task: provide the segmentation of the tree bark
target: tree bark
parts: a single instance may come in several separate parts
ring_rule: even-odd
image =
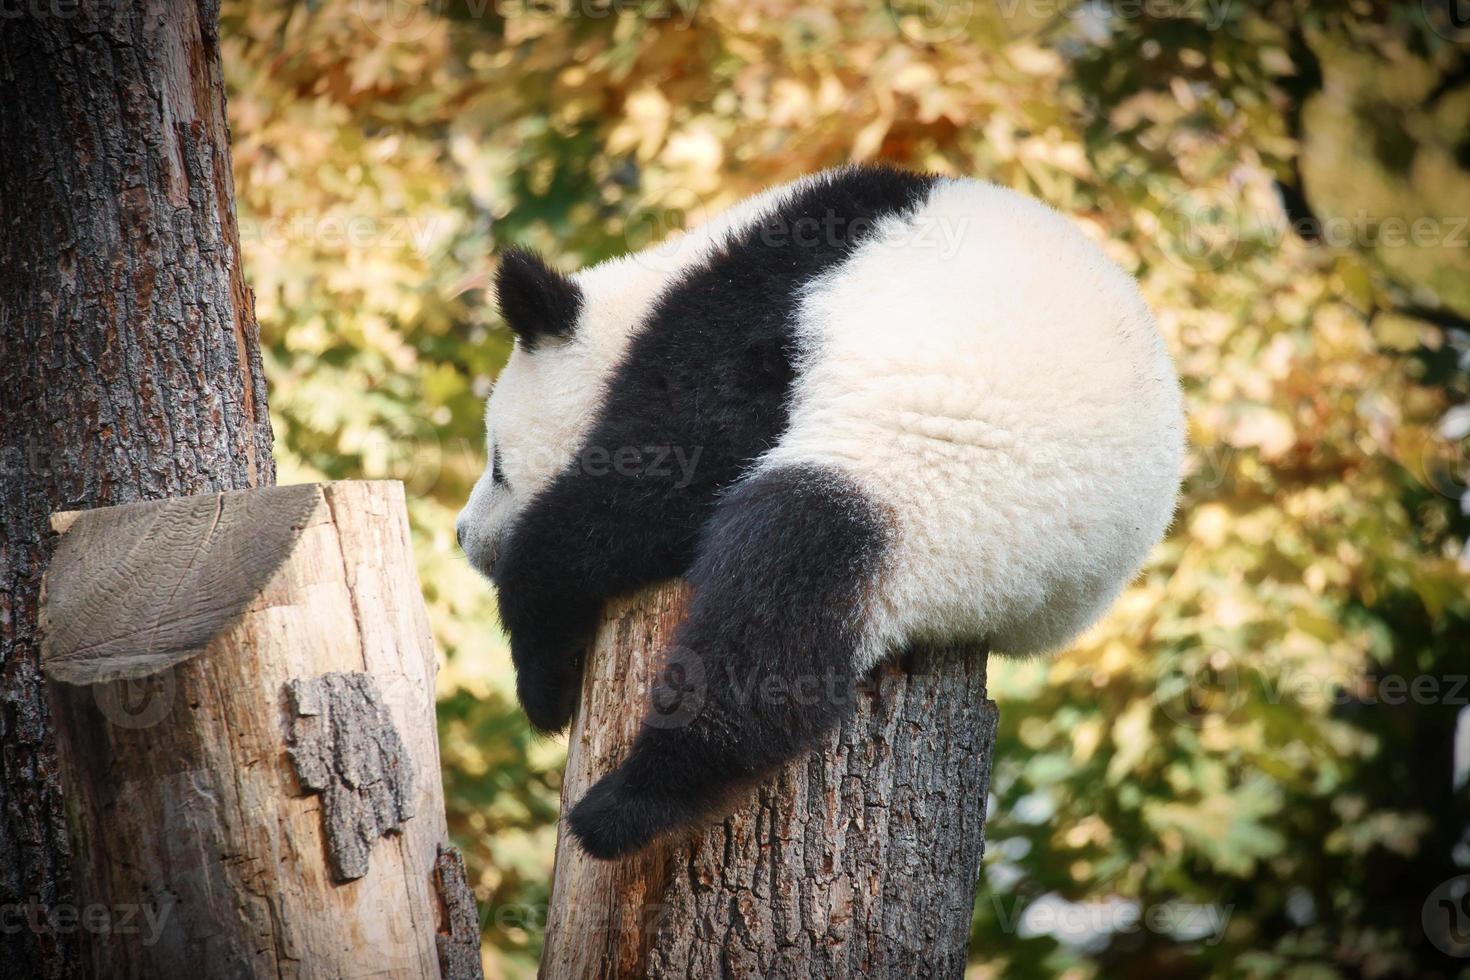
[[[541,976],[545,978],[962,977],[979,872],[997,708],[986,698],[984,649],[918,650],[878,669],[865,685],[853,715],[820,751],[786,766],[734,814],[688,841],[668,842],[618,863],[597,862],[585,856],[564,832],[559,838]],[[611,606],[591,654],[571,735],[562,799],[563,812],[622,758],[636,734],[662,648],[684,612],[688,591],[671,584]]]
[[[269,485],[274,481],[270,430],[252,301],[241,274],[214,4],[171,0],[28,5],[0,25],[0,339],[0,780],[0,909],[25,907],[28,927],[0,938],[7,971],[19,976],[63,978],[74,965],[77,931],[62,931],[51,913],[73,906],[51,723],[38,666],[36,623],[39,583],[53,547],[47,524],[51,512],[216,490]]]
[[[75,863],[81,976],[97,978],[323,976],[412,980],[479,977],[478,934],[471,896],[447,843],[434,706],[435,654],[413,558],[402,486],[395,482],[350,482],[246,490],[60,514],[53,521],[62,536],[44,582],[41,655],[55,721]]]

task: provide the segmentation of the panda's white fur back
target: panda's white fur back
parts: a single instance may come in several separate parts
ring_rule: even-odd
[[[817,461],[842,469],[891,510],[898,532],[874,596],[869,659],[919,638],[987,638],[1000,653],[1027,654],[1057,649],[1100,616],[1159,539],[1171,518],[1185,449],[1180,394],[1170,359],[1135,284],[1071,223],[1038,201],[974,180],[942,180],[918,213],[893,217],[832,274],[811,285],[801,307],[802,358],[789,430],[761,466]]]

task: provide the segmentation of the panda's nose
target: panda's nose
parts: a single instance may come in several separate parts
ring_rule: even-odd
[[[456,525],[456,540],[461,550],[463,551],[465,546],[465,527],[463,523],[457,522]]]

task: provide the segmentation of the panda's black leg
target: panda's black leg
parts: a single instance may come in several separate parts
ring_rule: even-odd
[[[653,582],[677,576],[690,563],[707,506],[702,498],[669,486],[669,480],[574,470],[559,478],[530,505],[509,534],[493,571],[501,620],[510,635],[519,698],[533,726],[549,733],[566,728],[575,706],[581,674],[580,658],[593,635],[604,600]]]
[[[743,788],[814,745],[851,710],[857,659],[869,591],[879,570],[888,533],[882,512],[843,474],[817,466],[774,469],[745,482],[721,502],[705,533],[689,577],[694,591],[689,616],[676,634],[644,726],[625,761],[590,790],[568,816],[571,830],[591,856],[610,858],[638,850],[658,836],[717,814]]]

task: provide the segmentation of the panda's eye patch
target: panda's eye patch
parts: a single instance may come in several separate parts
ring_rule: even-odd
[[[491,473],[492,483],[499,484],[507,484],[501,465],[501,459],[498,446],[492,452],[492,462]]]

